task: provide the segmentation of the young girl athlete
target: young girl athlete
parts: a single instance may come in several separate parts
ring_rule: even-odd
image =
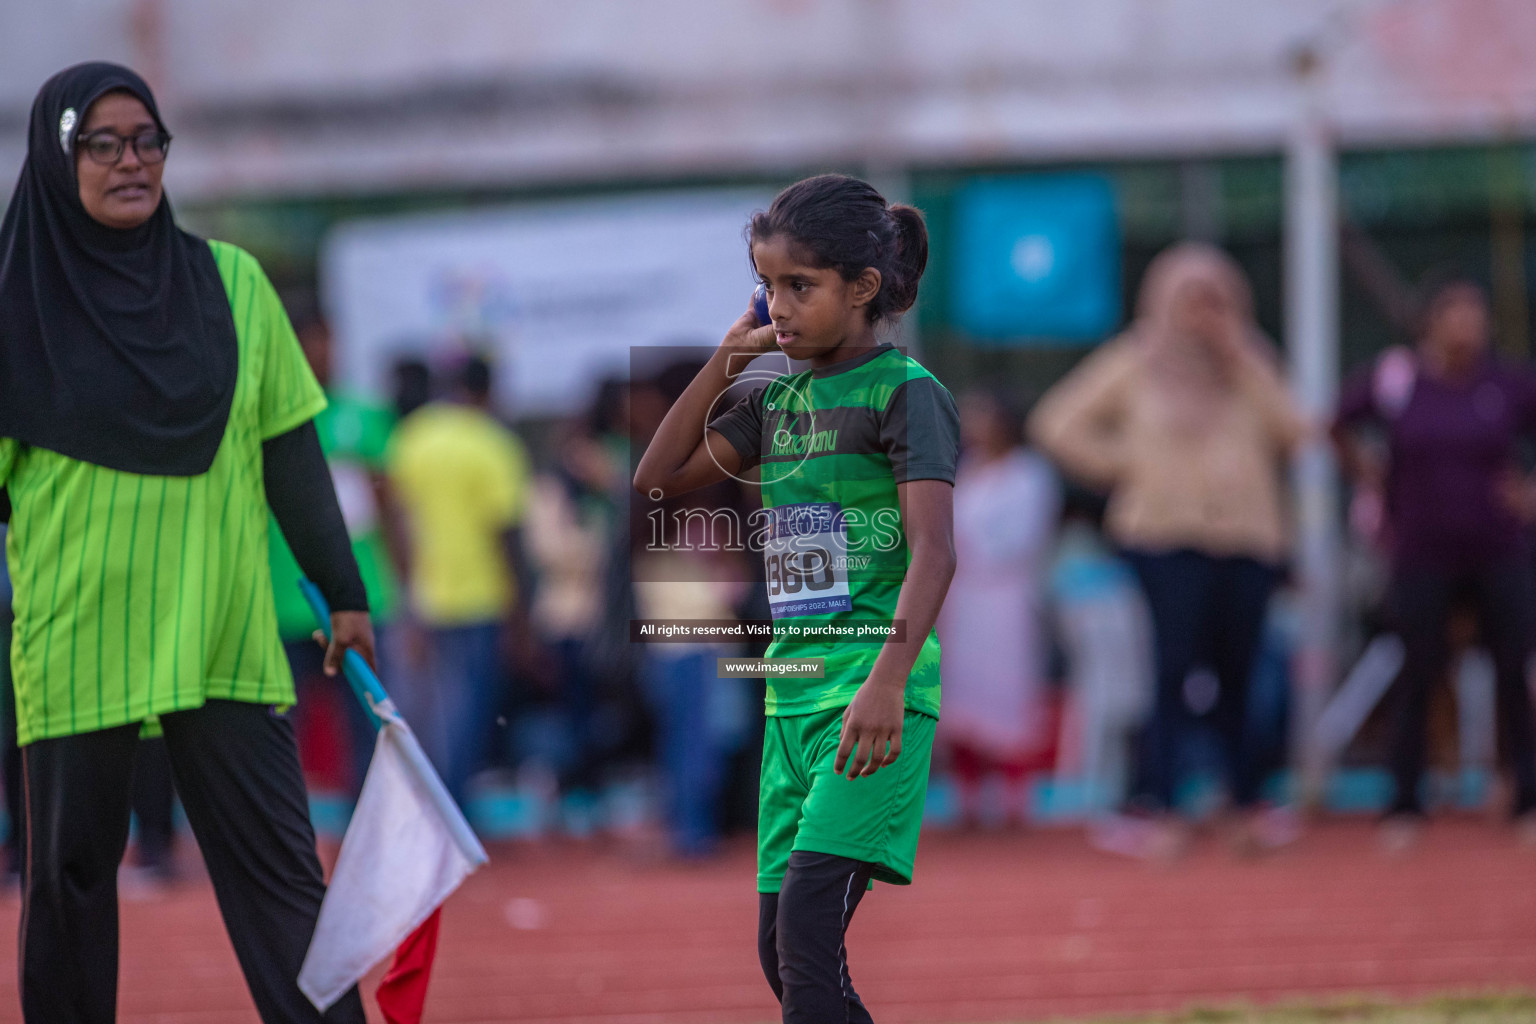
[[[764,507],[760,528],[776,637],[766,657],[822,660],[822,678],[768,678],[758,841],[759,955],[786,1022],[871,1021],[850,982],[844,940],[849,921],[871,879],[906,885],[911,880],[939,702],[939,646],[932,630],[953,573],[952,490],[958,449],[958,417],[952,396],[929,372],[875,335],[877,326],[912,307],[927,259],[927,235],[918,210],[888,203],[870,185],[847,176],[827,175],[801,181],[783,192],[750,225],[751,258],[767,293],[771,325],[759,327],[751,310],[735,322],[712,357],[668,413],[636,470],[635,486],[653,499],[682,493],[759,466]],[[751,357],[778,349],[811,369],[772,380],[715,419],[716,403]],[[828,627],[878,621],[903,631],[873,645],[804,638]]]

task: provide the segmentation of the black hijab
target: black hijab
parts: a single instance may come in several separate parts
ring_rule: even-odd
[[[207,471],[222,440],[234,392],[238,359],[235,328],[227,295],[207,242],[177,228],[165,196],[147,222],[130,230],[110,228],[91,218],[80,201],[74,159],[75,138],[91,104],[110,91],[125,91],[140,99],[163,130],[163,124],[149,86],[133,71],[108,63],[86,63],[59,72],[42,87],[32,106],[26,160],[0,230],[0,435],[114,470],[150,475],[191,476]]]

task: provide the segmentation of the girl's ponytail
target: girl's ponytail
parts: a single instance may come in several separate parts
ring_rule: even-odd
[[[908,311],[916,301],[919,282],[928,262],[928,235],[922,215],[915,207],[903,204],[890,205],[888,212],[895,224],[896,252],[891,264],[890,278],[882,289],[881,298],[886,300],[884,312],[890,316]]]

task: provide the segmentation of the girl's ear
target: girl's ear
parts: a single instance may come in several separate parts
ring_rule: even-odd
[[[866,306],[873,301],[878,294],[882,283],[882,275],[878,269],[871,267],[867,267],[850,283],[852,302],[854,308]]]

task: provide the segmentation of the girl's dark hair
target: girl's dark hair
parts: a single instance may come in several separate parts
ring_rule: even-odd
[[[928,237],[922,214],[912,206],[888,203],[869,183],[846,175],[828,174],[805,179],[781,191],[767,211],[754,214],[749,225],[749,242],[756,243],[781,235],[787,237],[811,265],[836,269],[845,281],[852,281],[868,267],[880,271],[882,283],[879,291],[866,310],[871,323],[889,319],[910,309],[917,297],[919,282],[928,260]]]

